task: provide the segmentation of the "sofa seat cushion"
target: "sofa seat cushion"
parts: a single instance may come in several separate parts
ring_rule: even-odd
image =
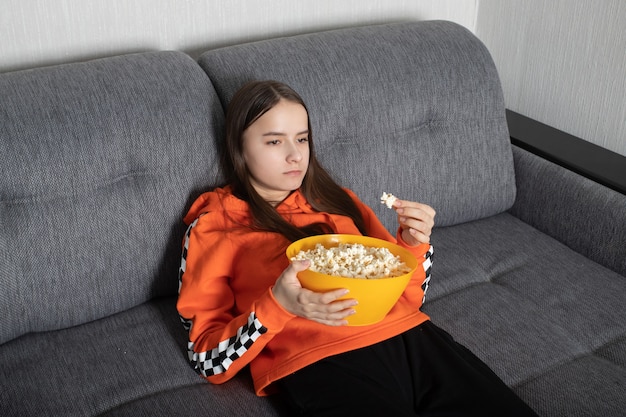
[[[101,417],[127,417],[182,416],[206,416],[223,417],[227,416],[248,417],[266,417],[289,416],[284,404],[279,402],[276,397],[259,398],[254,395],[251,379],[247,377],[237,377],[224,385],[197,384],[179,387],[166,392],[160,392],[153,396],[144,397],[124,404],[98,416]]]
[[[270,400],[255,396],[249,375],[245,372],[224,386],[211,385],[198,375],[187,363],[185,350],[186,336],[175,309],[175,298],[167,296],[97,321],[58,331],[29,334],[2,345],[2,366],[0,372],[3,388],[0,392],[0,416],[37,415],[59,416],[132,415],[160,416],[185,415],[221,416],[230,415],[253,416],[278,416]]]
[[[626,375],[623,362],[621,367],[616,365],[614,361],[603,356],[603,348],[596,352],[576,358],[561,364],[530,380],[515,387],[518,394],[532,404],[535,409],[540,415],[549,416],[587,417],[592,416],[621,416],[626,408]],[[622,359],[626,351],[625,338],[611,344],[607,347],[620,346]]]
[[[432,236],[435,249],[433,276],[424,308],[434,321],[480,357],[534,408],[555,415],[553,401],[560,396],[562,401],[571,401],[565,410],[597,408],[593,414],[563,412],[557,415],[600,415],[597,410],[626,410],[626,396],[615,395],[616,386],[626,386],[626,372],[623,346],[626,334],[626,278],[592,261],[507,213],[496,216],[455,226],[437,229]],[[593,368],[589,378],[567,377],[575,374],[572,369]],[[559,383],[545,384],[550,380],[558,380],[557,376],[564,378]],[[603,398],[613,398],[610,404],[603,403]],[[573,392],[571,398],[564,398],[567,392]],[[599,376],[603,374],[608,378],[603,382]],[[569,385],[572,389],[564,390],[562,385]]]

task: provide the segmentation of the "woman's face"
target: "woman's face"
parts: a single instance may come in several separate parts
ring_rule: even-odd
[[[274,205],[286,198],[290,192],[299,188],[307,171],[309,160],[309,147],[308,116],[304,107],[297,103],[281,99],[275,106],[260,117],[243,132],[243,156],[250,175],[250,180],[253,186],[260,196]]]

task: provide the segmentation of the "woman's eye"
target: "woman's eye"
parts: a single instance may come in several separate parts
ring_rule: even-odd
[[[276,145],[280,143],[280,141],[278,140],[270,140],[272,141],[268,141],[267,144],[270,145]]]
[[[308,142],[308,137],[302,137],[304,138],[299,138],[298,141],[300,143]]]

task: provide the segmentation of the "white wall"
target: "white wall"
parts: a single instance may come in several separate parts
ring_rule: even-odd
[[[475,33],[487,46],[495,60],[503,85],[507,107],[527,116],[626,156],[626,0],[480,0]]]
[[[0,0],[0,72],[130,52],[152,50],[182,50],[194,56],[207,49],[247,41],[342,27],[396,21],[438,19],[452,20],[474,30],[477,0],[249,0]]]

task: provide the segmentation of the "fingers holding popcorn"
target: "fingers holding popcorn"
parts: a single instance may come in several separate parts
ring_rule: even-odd
[[[416,245],[422,243],[429,243],[436,213],[434,209],[426,204],[399,199],[392,194],[384,192],[381,198],[381,202],[391,208],[395,209],[402,232],[402,237],[405,242],[410,245]]]
[[[395,208],[398,215],[398,219],[402,232],[402,237],[409,245],[416,245],[422,243],[429,243],[432,230],[434,226],[434,218],[436,214],[435,210],[431,207],[425,204],[397,199]]]

